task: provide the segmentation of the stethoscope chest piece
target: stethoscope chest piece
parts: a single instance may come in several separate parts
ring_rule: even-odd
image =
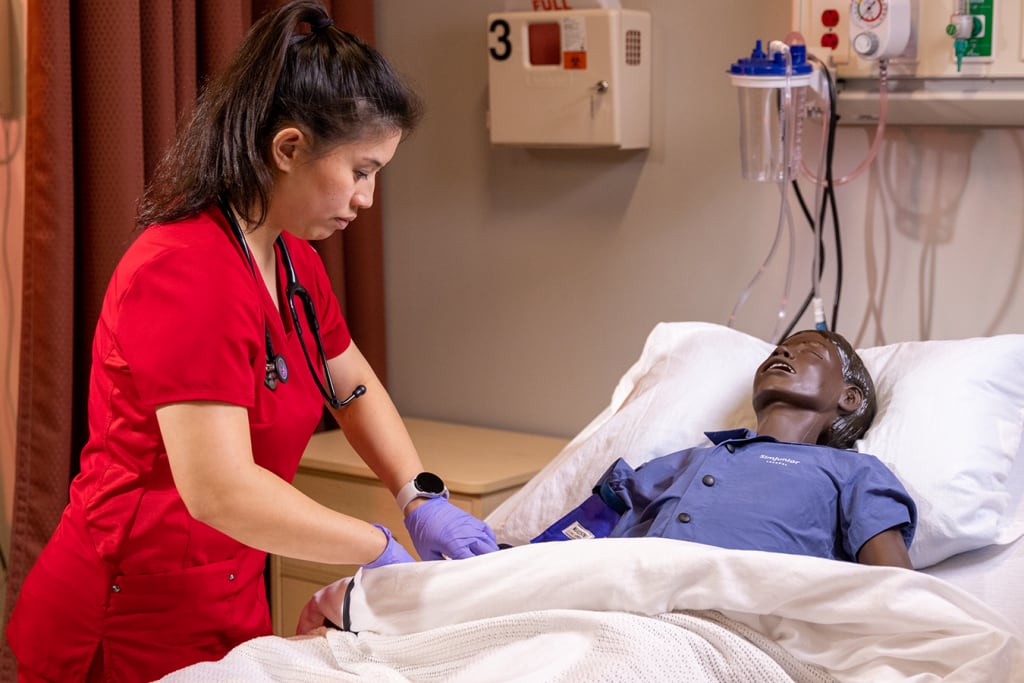
[[[278,382],[284,383],[288,381],[289,373],[287,363],[282,355],[277,354],[267,360],[266,366],[265,385],[272,390],[276,389]]]

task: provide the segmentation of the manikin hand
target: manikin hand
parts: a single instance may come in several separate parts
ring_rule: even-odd
[[[462,559],[498,550],[493,530],[487,524],[453,505],[446,498],[434,498],[422,503],[405,517],[405,525],[422,560]]]
[[[387,544],[384,550],[376,559],[369,563],[361,566],[368,569],[391,564],[409,562],[414,562],[415,560],[407,551],[403,546],[394,539],[389,529],[378,524],[372,524],[383,531],[387,539]]]

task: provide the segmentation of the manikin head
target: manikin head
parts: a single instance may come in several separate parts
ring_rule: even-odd
[[[758,432],[788,441],[823,444],[838,448],[850,448],[867,430],[876,412],[875,388],[866,367],[847,340],[837,333],[821,330],[805,330],[794,334],[782,341],[756,371],[753,384],[753,405],[758,421]]]

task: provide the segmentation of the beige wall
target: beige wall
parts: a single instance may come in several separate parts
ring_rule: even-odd
[[[487,88],[486,14],[503,8],[501,0],[377,0],[379,46],[400,69],[412,77],[428,101],[428,118],[385,172],[386,254],[392,391],[404,414],[570,436],[604,407],[616,380],[637,357],[650,327],[663,320],[703,320],[722,323],[766,254],[776,226],[779,203],[777,187],[744,182],[739,173],[735,96],[723,70],[758,37],[777,38],[789,30],[787,0],[720,0],[714,4],[658,0],[623,2],[629,8],[650,10],[654,19],[653,145],[645,152],[525,150],[491,148],[484,123]],[[948,338],[1024,331],[1021,267],[1024,249],[1024,130],[891,128],[875,171],[837,190],[846,251],[844,295],[839,330],[862,345],[922,338]],[[0,170],[0,189],[11,183],[11,200],[0,194],[6,254],[0,286],[0,330],[19,331],[23,169],[23,147]],[[11,367],[0,395],[0,479],[6,544],[13,475],[17,341],[0,335],[0,358]],[[785,246],[736,319],[739,330],[770,338],[785,268]],[[844,127],[840,133],[835,170],[841,175],[857,165],[868,145],[867,131]],[[806,229],[800,224],[794,297],[805,292],[809,262]],[[18,146],[22,117],[3,118],[3,144]],[[0,10],[12,9],[22,39],[25,0],[5,0]],[[10,73],[7,53],[0,50],[0,73]],[[834,274],[830,267],[824,278],[830,292]]]
[[[644,152],[534,150],[491,147],[485,126],[487,88],[486,15],[505,6],[500,0],[377,0],[378,45],[418,86],[429,104],[426,123],[403,147],[384,175],[390,376],[395,399],[405,414],[566,436],[574,434],[605,406],[616,380],[637,357],[648,332],[658,321],[699,320],[723,323],[767,252],[778,222],[779,188],[747,182],[740,177],[735,94],[723,72],[734,59],[749,52],[755,38],[782,38],[789,29],[789,1],[721,0],[712,3],[624,0],[625,8],[649,10],[653,18],[653,144]],[[903,340],[1024,332],[1021,262],[1024,250],[1024,130],[914,128],[890,129],[874,170],[837,190],[845,253],[844,296],[837,329],[863,346]],[[786,243],[736,319],[737,328],[760,337],[772,337],[786,263]],[[855,168],[868,148],[870,130],[841,127],[834,168],[838,177]],[[800,222],[793,298],[802,299],[810,282],[809,230]],[[824,277],[828,306],[835,274],[831,264]]]
[[[24,61],[26,0],[0,0],[0,516],[0,539],[5,557],[8,556],[11,514],[13,499],[15,437],[19,348],[21,273],[24,213]]]

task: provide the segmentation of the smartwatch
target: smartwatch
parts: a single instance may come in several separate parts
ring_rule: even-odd
[[[438,476],[430,472],[421,472],[399,490],[396,496],[396,502],[403,515],[406,507],[416,498],[449,498],[449,493],[442,479]]]

